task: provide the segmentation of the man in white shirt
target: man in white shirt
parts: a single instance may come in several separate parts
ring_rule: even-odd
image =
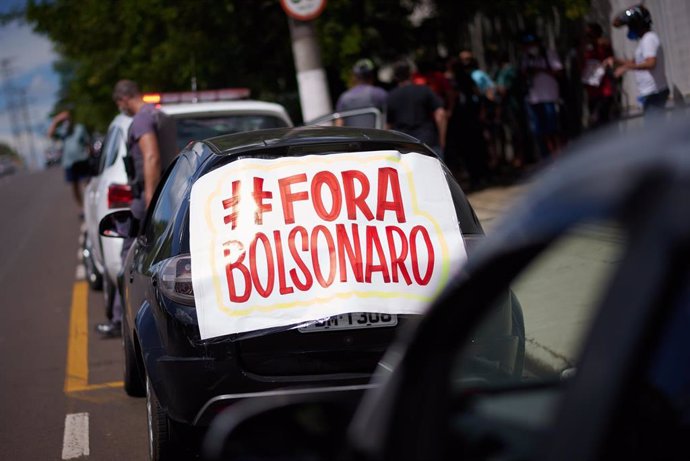
[[[627,9],[618,15],[613,22],[614,27],[628,26],[628,39],[638,41],[638,45],[633,60],[615,61],[616,67],[614,74],[618,78],[628,71],[633,71],[644,111],[648,112],[664,108],[669,95],[669,90],[665,70],[663,47],[658,35],[651,28],[652,20],[649,12],[643,5],[637,5]]]

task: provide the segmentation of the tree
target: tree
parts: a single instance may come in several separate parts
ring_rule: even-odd
[[[235,2],[230,1],[132,0],[115,1],[89,0],[56,0],[52,2],[29,2],[26,13],[27,19],[38,32],[46,34],[56,45],[56,49],[63,59],[55,67],[62,79],[61,100],[75,103],[75,116],[95,128],[103,130],[116,111],[111,96],[113,84],[121,78],[129,78],[139,82],[143,91],[177,91],[190,89],[192,77],[196,79],[199,89],[235,86],[249,87],[255,97],[274,98],[295,88],[294,72],[286,71],[286,64],[292,63],[287,23],[278,2],[267,0]]]
[[[235,86],[250,87],[253,97],[281,102],[287,106],[295,120],[299,120],[297,90],[287,19],[277,0],[201,0],[192,2],[184,0],[28,0],[26,18],[36,31],[47,35],[55,44],[61,59],[55,66],[61,77],[60,103],[70,102],[75,105],[75,117],[94,129],[103,130],[116,112],[111,97],[112,87],[118,79],[129,78],[139,82],[143,91],[177,91],[190,89],[192,79],[196,79],[198,90]],[[327,6],[317,23],[323,58],[334,100],[344,89],[354,62],[361,57],[368,57],[379,63],[390,62],[401,56],[417,53],[421,50],[436,50],[441,44],[453,52],[466,41],[466,24],[478,12],[495,17],[514,18],[519,11],[526,19],[552,12],[553,8],[575,16],[585,10],[590,0],[499,0],[488,2],[481,0],[408,0],[392,1],[370,0],[328,0]],[[435,13],[421,24],[411,24],[410,15],[419,4],[435,5]]]
[[[20,156],[9,145],[3,142],[0,142],[0,158],[10,158],[16,161],[20,161]]]

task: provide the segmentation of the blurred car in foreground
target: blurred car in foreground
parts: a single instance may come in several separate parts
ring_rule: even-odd
[[[512,460],[684,460],[690,457],[690,294],[690,176],[688,116],[674,122],[658,122],[634,134],[619,135],[608,130],[554,164],[478,246],[454,284],[424,315],[414,332],[393,346],[381,362],[376,379],[380,386],[366,391],[361,404],[332,391],[243,401],[225,411],[212,423],[206,442],[206,459],[403,460],[409,459]],[[510,285],[525,307],[526,371],[521,377],[502,372],[475,342],[496,312],[496,301]]]
[[[94,290],[103,288],[106,310],[110,315],[117,276],[121,268],[121,256],[122,242],[117,239],[99,239],[98,224],[107,213],[117,209],[129,208],[132,196],[122,158],[127,154],[126,141],[131,118],[120,113],[111,122],[101,150],[100,160],[86,189],[84,210],[86,230],[82,251],[87,280]],[[176,146],[168,150],[176,152],[182,149],[191,141],[219,135],[269,128],[290,127],[292,122],[285,109],[280,104],[246,99],[249,95],[248,90],[241,88],[177,93],[154,93],[144,95],[145,101],[158,105],[160,110],[169,117],[170,129],[175,130]],[[171,162],[173,158],[163,158],[165,166]]]
[[[197,435],[219,411],[244,399],[323,388],[348,394],[368,388],[371,374],[396,333],[414,320],[443,289],[465,260],[467,251],[483,234],[479,222],[456,181],[431,150],[411,137],[384,130],[305,127],[257,131],[214,138],[187,146],[163,180],[124,264],[124,314],[125,390],[131,395],[147,395],[151,459],[176,459],[187,434]],[[493,364],[505,373],[521,375],[524,340],[519,303],[507,294],[492,337],[502,341],[493,351]],[[131,212],[119,211],[105,217],[100,230],[103,236],[133,236]]]

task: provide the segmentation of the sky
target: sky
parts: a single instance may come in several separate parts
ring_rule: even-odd
[[[4,75],[0,74],[0,142],[8,144],[20,152],[27,160],[30,167],[40,167],[41,162],[36,159],[41,158],[48,144],[45,134],[50,122],[49,115],[56,99],[59,86],[59,79],[52,66],[57,56],[49,39],[33,32],[31,26],[19,21],[14,21],[0,27],[0,61],[9,60],[10,80],[6,79]],[[19,147],[12,133],[11,119],[9,115],[5,86],[8,82],[11,88],[22,88],[26,90],[26,99],[30,123],[33,129],[34,159],[30,153],[30,143],[26,134],[20,137]],[[24,5],[24,0],[0,0],[0,12],[6,12],[14,7]],[[19,125],[23,131],[25,124],[22,115]]]

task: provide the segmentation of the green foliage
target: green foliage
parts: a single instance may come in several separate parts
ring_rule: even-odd
[[[138,81],[143,91],[181,91],[190,89],[192,78],[196,77],[198,90],[236,86],[250,87],[254,97],[263,98],[264,94],[275,95],[296,89],[292,60],[287,21],[279,3],[273,0],[234,1],[134,0],[56,0],[49,2],[30,1],[27,6],[27,18],[37,31],[50,37],[62,57],[56,68],[62,79],[61,101],[74,102],[76,118],[102,131],[117,110],[110,96],[116,80],[127,78]]]
[[[409,53],[416,45],[415,31],[408,19],[416,2],[361,0],[328,0],[327,7],[317,23],[324,66],[338,75],[342,82],[346,82],[350,77],[350,69],[357,60],[363,57],[367,57],[379,63],[393,60],[402,55]]]
[[[196,78],[198,90],[236,86],[250,87],[254,98],[278,101],[293,109],[297,108],[296,83],[287,18],[277,0],[28,0],[25,17],[37,32],[45,34],[55,43],[61,59],[55,66],[61,77],[61,89],[58,106],[69,101],[75,105],[75,117],[92,128],[103,131],[116,112],[111,96],[112,87],[121,77],[138,81],[143,91],[178,91],[190,89],[192,79]],[[512,20],[519,14],[526,19],[552,14],[555,8],[569,18],[578,18],[588,10],[590,0],[433,0],[436,13],[419,26],[414,26],[408,18],[420,0],[328,0],[326,9],[316,23],[324,65],[334,100],[344,88],[354,62],[364,56],[382,64],[421,50],[434,50],[441,43],[452,51],[466,42],[466,26],[478,11],[492,18]],[[299,121],[299,114],[292,110],[293,117]]]
[[[9,157],[15,160],[19,160],[20,158],[18,154],[7,144],[2,142],[0,142],[0,157]]]

